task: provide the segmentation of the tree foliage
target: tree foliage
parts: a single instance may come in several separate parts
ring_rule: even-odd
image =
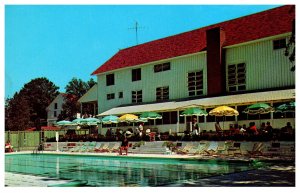
[[[291,71],[295,71],[295,20],[293,20],[292,27],[292,34],[286,47],[285,54],[289,59],[289,60],[292,64]],[[295,14],[295,7],[293,6],[289,12],[291,13],[289,14]]]
[[[30,107],[28,102],[25,97],[19,94],[20,93],[15,93],[15,94],[12,99],[7,99],[7,103],[5,107],[5,126],[6,130],[16,131],[19,130],[23,130],[26,128],[33,126],[33,122],[30,119],[31,116],[30,111]]]
[[[15,93],[14,97],[8,100],[5,108],[6,114],[6,128],[12,130],[18,129],[19,130],[23,130],[30,126],[34,126],[40,130],[41,122],[42,121],[46,122],[47,117],[47,113],[46,108],[58,94],[58,87],[46,78],[36,78],[25,84],[23,88],[21,89],[19,93]]]
[[[76,113],[80,112],[80,104],[78,103],[78,99],[83,96],[86,92],[96,84],[96,82],[91,78],[89,81],[85,82],[83,80],[75,78],[74,78],[66,85],[65,89],[66,89],[65,101],[62,108],[63,109],[61,113],[58,117],[58,120],[61,120],[66,119],[71,120],[75,118]]]

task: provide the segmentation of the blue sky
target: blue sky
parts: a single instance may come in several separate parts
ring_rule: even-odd
[[[61,89],[59,90],[64,93],[66,84],[74,77],[79,78],[85,81],[96,77],[91,75],[91,73],[121,49],[136,45],[135,30],[130,29],[138,22],[141,28],[138,32],[139,43],[145,43],[153,40],[188,31],[209,25],[277,7],[279,5],[181,5],[142,5],[138,6],[130,5],[99,5],[95,6],[91,5],[84,6],[80,5],[57,5],[59,6],[51,5],[5,5],[5,98],[12,97],[14,93],[20,90],[26,83],[35,78],[42,77],[46,77]]]

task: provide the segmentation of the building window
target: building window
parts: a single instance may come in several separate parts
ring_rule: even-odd
[[[157,73],[158,72],[170,70],[170,62],[168,62],[166,63],[154,65],[154,72]]]
[[[54,117],[57,117],[57,113],[58,112],[54,111]]]
[[[137,81],[141,80],[141,68],[137,68],[139,69],[133,69],[132,72],[132,81]]]
[[[113,93],[109,93],[111,94],[107,94],[107,100],[111,100],[115,98],[115,94]]]
[[[106,75],[106,84],[107,86],[114,85],[114,74],[110,74]]]
[[[57,109],[57,103],[54,104],[54,109]]]
[[[119,98],[123,98],[123,92],[119,92]]]
[[[279,49],[286,48],[286,40],[284,37],[283,39],[273,40],[273,49],[275,50]]]
[[[238,64],[232,64],[228,65],[228,70],[227,85],[227,89],[229,92],[244,91],[246,90],[246,64],[244,63],[240,63]]]
[[[138,90],[140,91],[132,91],[132,103],[138,103],[142,102],[142,90]]]
[[[188,88],[189,96],[199,96],[203,95],[203,71],[199,71],[195,72],[192,72],[188,73]]]
[[[165,87],[160,87],[156,88],[156,99],[157,101],[161,101],[168,100],[169,98],[169,87],[167,86]]]

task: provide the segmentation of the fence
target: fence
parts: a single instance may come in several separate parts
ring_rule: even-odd
[[[6,131],[5,134],[5,142],[9,140],[11,144],[14,148],[14,150],[18,151],[31,150],[35,149],[40,143],[42,141],[46,141],[46,139],[55,138],[56,134],[57,131]],[[82,135],[84,134],[88,134],[88,131],[83,130],[80,130],[76,131],[76,134]],[[64,130],[60,130],[58,135],[65,135],[66,131]]]

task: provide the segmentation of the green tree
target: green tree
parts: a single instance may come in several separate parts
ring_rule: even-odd
[[[32,80],[28,83],[24,85],[20,92],[20,95],[24,96],[29,102],[30,109],[31,115],[31,121],[35,123],[37,130],[40,130],[42,120],[43,121],[45,125],[47,118],[47,113],[46,108],[54,99],[59,93],[58,90],[59,88],[46,78],[42,77],[43,78],[37,78]]]
[[[23,88],[21,89],[19,93],[15,93],[14,98],[7,100],[6,111],[7,116],[6,117],[6,127],[12,130],[12,128],[25,129],[24,126],[35,126],[39,130],[42,124],[46,124],[47,115],[46,108],[53,100],[58,94],[58,87],[56,86],[50,81],[46,78],[36,78],[25,84]],[[15,120],[23,121],[19,127],[19,122]],[[21,109],[24,113],[16,110]],[[29,118],[29,122],[27,121]]]
[[[33,126],[33,124],[30,119],[31,114],[30,113],[30,107],[28,102],[26,98],[18,93],[15,93],[14,97],[6,100],[5,109],[5,130],[17,131],[18,130],[24,130],[29,127]]]
[[[286,47],[285,54],[289,59],[289,60],[292,64],[291,71],[295,71],[295,20],[294,18],[292,25],[292,34]],[[291,14],[295,14],[295,6],[294,6],[290,9],[289,13]]]
[[[72,79],[65,87],[67,95],[65,95],[65,101],[62,108],[64,108],[63,109],[59,117],[57,118],[60,120],[67,119],[71,120],[75,118],[76,113],[80,112],[80,104],[78,103],[78,99],[83,96],[86,92],[96,84],[96,82],[91,78],[89,81],[85,82],[83,80],[75,78],[72,78]]]

